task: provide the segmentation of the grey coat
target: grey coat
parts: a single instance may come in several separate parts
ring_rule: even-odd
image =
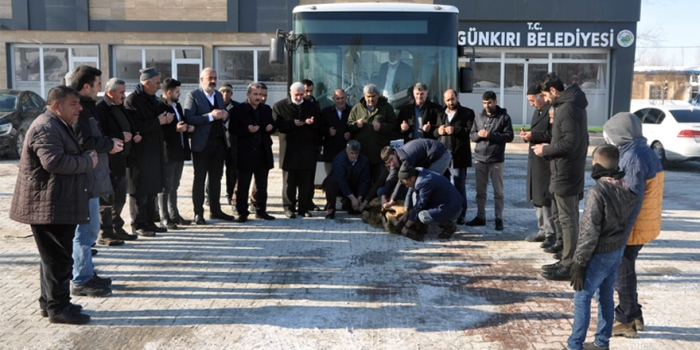
[[[82,150],[72,130],[52,112],[47,110],[34,121],[26,133],[26,143],[22,151],[16,183],[10,211],[10,219],[32,225],[66,224],[64,225],[85,224],[89,222],[87,176],[93,169],[91,157]]]

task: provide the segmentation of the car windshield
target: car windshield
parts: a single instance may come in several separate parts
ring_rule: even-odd
[[[700,123],[700,108],[691,108],[693,109],[681,110],[670,110],[671,113],[678,123]]]
[[[15,110],[16,108],[16,97],[15,95],[5,94],[0,94],[0,112],[11,112]]]

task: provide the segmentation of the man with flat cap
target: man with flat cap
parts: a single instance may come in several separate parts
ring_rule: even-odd
[[[223,212],[220,203],[221,181],[227,151],[226,130],[224,123],[229,114],[224,103],[222,94],[216,90],[217,80],[217,74],[212,68],[206,67],[200,73],[200,87],[188,93],[185,100],[184,109],[184,119],[187,124],[194,125],[195,129],[191,136],[191,144],[194,172],[194,177],[192,193],[196,224],[201,225],[206,224],[203,207],[205,196],[205,183],[208,175],[209,179],[210,201],[210,218],[233,221],[234,217]]]
[[[412,228],[418,221],[425,225],[438,225],[442,230],[437,238],[448,239],[458,230],[455,221],[459,216],[465,201],[463,197],[446,177],[430,170],[403,164],[400,169],[398,176],[403,185],[410,189],[405,204],[406,212],[399,220],[405,223],[402,230],[403,235],[418,241],[422,240],[423,236]]]
[[[159,113],[158,100],[155,95],[160,88],[160,74],[153,68],[141,69],[140,82],[136,87],[135,91],[126,98],[124,105],[131,116],[135,133],[134,142],[127,161],[129,165],[127,169],[129,203],[132,222],[132,229],[134,233],[143,236],[155,236],[156,232],[167,232],[167,228],[156,226],[154,221],[156,210],[156,196],[163,191],[165,184],[163,138],[161,126],[172,122],[175,114],[166,112]]]

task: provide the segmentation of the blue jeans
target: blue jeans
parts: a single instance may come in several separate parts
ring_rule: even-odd
[[[594,253],[587,265],[583,290],[574,293],[574,320],[572,332],[567,343],[568,350],[582,350],[590,322],[591,299],[597,290],[598,310],[598,322],[594,340],[596,345],[605,348],[609,347],[609,341],[612,331],[615,305],[613,295],[617,269],[624,251],[624,247],[616,251],[608,253]]]
[[[89,207],[89,223],[77,226],[73,240],[73,252],[72,256],[73,260],[73,279],[72,281],[74,285],[81,285],[86,283],[94,276],[94,268],[92,260],[91,248],[92,244],[96,242],[100,228],[99,198],[90,198],[88,203]]]

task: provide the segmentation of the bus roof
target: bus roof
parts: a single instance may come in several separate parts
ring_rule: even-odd
[[[439,12],[460,13],[456,7],[449,5],[427,4],[393,3],[336,3],[332,4],[301,5],[294,8],[292,13],[317,12]]]

